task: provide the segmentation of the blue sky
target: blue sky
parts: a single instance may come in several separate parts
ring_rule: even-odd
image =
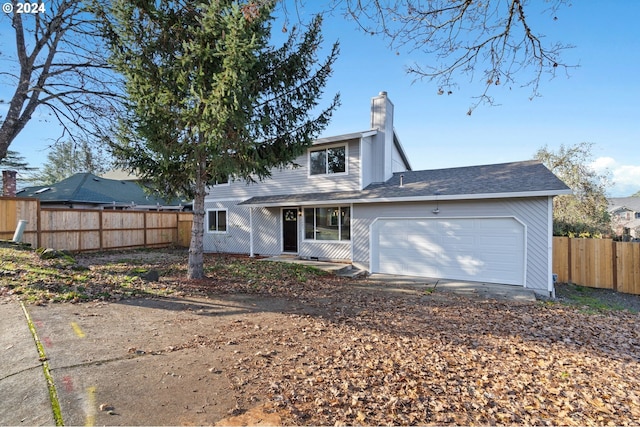
[[[437,95],[438,85],[434,82],[418,81],[404,72],[405,67],[423,58],[419,56],[389,51],[382,40],[356,32],[351,23],[333,19],[326,19],[325,36],[327,41],[338,39],[341,45],[341,52],[329,90],[341,92],[342,104],[326,134],[331,135],[366,129],[369,125],[369,101],[381,91],[387,91],[395,107],[395,128],[415,170],[528,160],[543,146],[555,151],[561,144],[572,145],[585,141],[594,143],[592,154],[597,168],[608,167],[616,184],[609,193],[614,196],[628,196],[640,190],[640,71],[640,2],[632,0],[599,1],[581,0],[559,12],[557,22],[539,17],[543,32],[549,39],[577,46],[566,53],[566,62],[581,65],[569,71],[569,79],[563,73],[551,81],[544,75],[540,89],[542,96],[529,100],[531,89],[499,87],[493,94],[499,106],[478,106],[470,117],[465,114],[482,89],[481,82],[465,83],[469,80],[462,76],[460,90],[451,95]]]
[[[405,66],[428,59],[419,55],[388,50],[384,40],[360,33],[353,24],[339,17],[329,17],[325,20],[324,33],[327,44],[337,39],[341,46],[341,54],[326,92],[328,96],[336,92],[341,92],[342,104],[323,137],[368,129],[370,98],[385,90],[395,107],[395,128],[415,170],[497,163],[531,159],[537,150],[545,146],[552,150],[564,145],[592,142],[594,166],[599,171],[610,170],[615,185],[610,189],[610,196],[628,196],[640,190],[640,120],[638,110],[640,95],[640,31],[636,21],[640,18],[640,2],[633,0],[598,1],[580,0],[561,10],[556,21],[531,16],[548,39],[577,46],[564,54],[565,62],[581,66],[550,80],[544,75],[540,89],[542,96],[529,100],[531,89],[501,86],[493,93],[498,106],[480,105],[470,117],[466,113],[482,89],[482,82],[469,82],[465,76],[459,79],[461,87],[451,95],[438,95],[436,82],[418,81],[405,73]],[[47,149],[57,130],[36,116],[10,148],[23,154],[32,165],[39,165],[46,159]],[[0,22],[0,36],[7,41],[8,20],[3,16]],[[7,97],[7,87],[0,89],[0,96]],[[8,65],[5,61],[0,61],[0,71]],[[278,29],[283,21],[275,21],[274,30]]]

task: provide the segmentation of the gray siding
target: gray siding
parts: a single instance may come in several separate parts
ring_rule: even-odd
[[[548,254],[548,237],[550,232],[547,219],[547,212],[548,206],[546,197],[520,199],[448,202],[439,202],[440,217],[499,216],[512,216],[523,222],[527,226],[526,247],[527,260],[526,265],[527,272],[526,281],[526,287],[543,292],[548,290],[548,265],[551,261]],[[385,217],[393,218],[412,217],[437,217],[431,212],[435,206],[435,202],[420,202],[399,204],[387,203],[354,205],[352,215],[353,261],[368,267],[370,254],[369,228],[375,219]]]
[[[352,139],[347,142],[347,151],[348,159],[347,174],[325,175],[310,176],[308,168],[308,154],[299,157],[294,161],[300,167],[288,167],[282,170],[276,169],[272,171],[272,177],[264,181],[251,184],[241,181],[235,181],[227,185],[219,185],[208,189],[207,201],[234,199],[244,200],[256,196],[315,193],[322,192],[361,190],[360,139]],[[341,143],[322,145],[327,147],[345,145]],[[312,148],[321,148],[317,145]]]
[[[248,207],[236,205],[242,200],[205,203],[205,209],[226,209],[228,213],[227,233],[212,233],[207,231],[208,225],[205,217],[204,252],[240,253],[245,254],[250,254],[250,219]],[[281,253],[280,209],[274,209],[254,208],[253,213],[254,241],[254,253],[258,255],[276,255]]]
[[[392,158],[392,172],[396,173],[397,172],[403,172],[407,170],[406,166],[398,150],[394,143],[393,147]]]
[[[259,255],[276,255],[281,254],[282,250],[281,212],[281,208],[253,208],[253,215],[254,237],[254,254]],[[246,214],[247,225],[249,222],[249,208],[244,207]],[[246,252],[249,253],[249,242],[247,239]]]
[[[362,139],[361,146],[361,189],[365,188],[365,187],[374,182],[375,173],[374,172],[374,143],[375,139],[372,137],[367,137]]]
[[[228,201],[224,202],[205,202],[205,209],[226,209],[228,213],[227,233],[213,233],[206,231],[208,225],[205,218],[204,248],[205,252],[237,253],[250,254],[250,212],[248,207],[236,205],[240,201]],[[253,208],[253,233],[254,254],[266,256],[278,255],[282,253],[282,208]],[[304,240],[303,220],[298,221],[298,253],[301,258],[317,258],[323,260],[351,260],[351,242],[321,242]]]
[[[325,242],[303,241],[305,240],[299,242],[299,256],[303,258],[308,258],[315,257],[321,260],[351,261],[351,242]]]
[[[205,202],[205,211],[213,209],[227,209],[227,233],[213,233],[208,231],[208,213],[205,214],[205,230],[203,238],[204,252],[245,253],[249,236],[249,223],[248,218],[245,222],[245,214],[246,208],[240,207],[235,202]]]

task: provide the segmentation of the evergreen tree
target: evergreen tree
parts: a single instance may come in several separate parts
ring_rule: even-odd
[[[103,30],[111,43],[113,65],[125,77],[129,116],[121,124],[118,141],[113,143],[113,151],[122,167],[131,171],[169,195],[187,196],[194,199],[194,217],[189,256],[189,278],[204,278],[203,261],[204,203],[207,186],[219,177],[229,176],[251,182],[269,177],[272,169],[287,166],[308,147],[326,126],[339,101],[337,94],[325,109],[318,109],[319,100],[338,52],[336,43],[323,61],[317,59],[322,40],[320,31],[321,17],[316,17],[305,32],[292,31],[286,42],[278,48],[269,45],[273,2],[255,2],[222,0],[157,2],[153,0],[130,1],[119,0],[113,2],[110,12],[117,20]]]
[[[7,150],[6,157],[0,161],[0,170],[14,170],[18,172],[18,185],[23,177],[24,173],[29,173],[38,169],[29,165],[25,158],[17,152],[12,150]],[[2,178],[0,178],[0,189],[3,184]]]
[[[29,166],[29,165],[24,156],[20,155],[18,152],[11,150],[7,150],[7,154],[6,157],[0,160],[0,169],[5,170],[15,170],[19,172],[23,171],[26,172],[35,170],[36,168]]]
[[[96,174],[100,174],[108,170],[111,162],[107,156],[95,149],[86,141],[76,144],[72,141],[66,141],[54,145],[47,156],[47,161],[41,169],[27,176],[25,180],[37,185],[48,185],[53,184],[67,178],[75,173],[86,172]]]

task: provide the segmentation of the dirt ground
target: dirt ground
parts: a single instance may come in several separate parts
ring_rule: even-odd
[[[243,375],[247,365],[254,370],[276,358],[291,356],[289,347],[273,343],[289,331],[309,327],[309,322],[304,315],[292,313],[300,310],[286,300],[242,295],[219,298],[135,298],[124,301],[32,306],[29,310],[45,349],[57,388],[65,425],[207,425],[244,412],[268,401],[255,383],[249,384]],[[264,415],[255,415],[250,424],[259,424]]]
[[[405,292],[389,292],[330,277],[307,279],[282,278],[258,287],[253,279],[238,281],[211,268],[209,281],[183,283],[165,269],[156,287],[171,288],[171,293],[122,298],[118,296],[90,302],[36,305],[29,307],[49,357],[67,424],[158,425],[232,424],[237,425],[507,425],[635,425],[640,417],[640,315],[627,311],[593,311],[548,301],[521,303],[471,298],[443,292],[428,292],[407,288]],[[156,261],[146,254],[145,266],[171,262],[164,254]],[[78,260],[92,266],[105,261],[89,257]]]
[[[31,309],[41,335],[49,342],[48,352],[67,424],[142,425],[221,425],[448,424],[547,424],[551,425],[634,424],[640,417],[640,338],[637,331],[638,315],[615,314],[593,317],[570,309],[524,304],[473,301],[453,295],[376,295],[338,291],[334,297],[312,305],[271,297],[248,296],[201,299],[181,297],[133,299],[115,303],[59,304]],[[85,337],[79,338],[68,326],[75,323]]]

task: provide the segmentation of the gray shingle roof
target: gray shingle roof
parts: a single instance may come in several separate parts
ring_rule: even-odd
[[[537,161],[528,161],[499,164],[495,164],[409,172],[395,173],[391,179],[382,184],[371,185],[366,189],[390,196],[401,191],[405,195],[409,194],[422,195],[469,195],[503,193],[517,193],[566,190],[569,188],[541,163]],[[401,175],[403,178],[403,187],[399,188]]]
[[[609,204],[609,209],[610,211],[614,210],[618,208],[625,208],[632,211],[636,212],[640,212],[640,197],[625,197],[621,198],[608,198]]]
[[[517,197],[568,194],[572,191],[567,186],[539,161],[524,161],[520,162],[419,171],[409,171],[395,173],[387,182],[372,184],[361,191],[355,191],[254,197],[242,203],[246,205],[293,204],[312,202],[359,202],[417,200],[450,199],[465,199],[503,197]]]

